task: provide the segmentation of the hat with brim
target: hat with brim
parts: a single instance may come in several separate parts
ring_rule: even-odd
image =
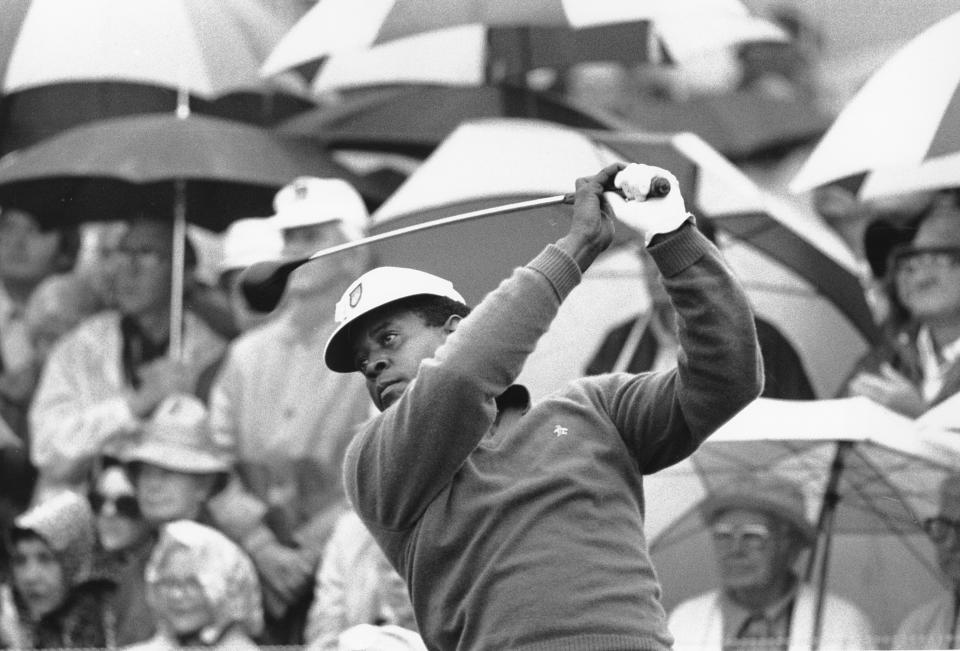
[[[125,453],[123,459],[127,464],[144,463],[173,471],[191,474],[202,474],[228,472],[232,466],[228,458],[217,450],[208,429],[206,408],[198,398],[188,395],[174,395],[161,402],[148,422],[142,428],[140,441]]]
[[[700,513],[706,523],[711,523],[724,512],[735,510],[747,510],[761,512],[791,525],[807,544],[812,544],[816,539],[816,529],[807,519],[805,509],[805,500],[802,490],[796,485],[784,480],[751,480],[733,483],[716,488],[699,505]]]
[[[397,301],[415,296],[436,296],[450,299],[459,303],[465,303],[463,296],[457,292],[449,281],[434,275],[414,269],[397,267],[379,267],[365,273],[350,285],[336,305],[335,312],[335,321],[338,325],[326,344],[324,359],[327,367],[336,372],[348,373],[356,370],[348,328],[361,318],[375,310]]]

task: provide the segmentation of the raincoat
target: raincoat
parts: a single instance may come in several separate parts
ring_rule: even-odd
[[[112,599],[115,587],[111,582],[90,579],[95,541],[93,515],[85,498],[71,492],[63,492],[40,503],[16,519],[13,540],[24,534],[35,535],[45,542],[59,562],[64,580],[70,587],[62,604],[36,621],[31,620],[24,604],[11,586],[0,586],[0,647],[25,648],[115,648],[115,619]]]
[[[200,631],[191,643],[219,649],[258,649],[252,639],[261,633],[263,622],[260,587],[253,564],[243,551],[222,534],[211,528],[192,521],[180,520],[168,524],[163,527],[146,569],[147,598],[159,616],[157,585],[162,577],[162,570],[168,556],[174,550],[185,549],[191,558],[196,577],[213,612],[212,621]],[[128,648],[140,650],[182,648],[179,642],[158,615],[158,634],[148,641]]]
[[[31,459],[40,471],[40,492],[58,486],[81,487],[91,461],[108,439],[120,432],[133,430],[138,422],[127,404],[127,394],[131,389],[124,376],[119,312],[105,312],[84,321],[54,347],[45,365],[29,416],[32,440]],[[183,360],[197,373],[219,358],[225,348],[225,342],[197,317],[187,312],[184,319]]]

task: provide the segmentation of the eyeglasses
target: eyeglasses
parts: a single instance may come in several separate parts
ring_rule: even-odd
[[[204,595],[202,586],[194,576],[190,578],[161,578],[154,584],[157,591],[162,595],[166,597],[172,597],[179,596],[191,599],[202,599]]]
[[[98,492],[91,492],[88,498],[92,509],[96,514],[100,514],[108,502],[112,504],[115,513],[120,516],[131,519],[137,519],[141,517],[139,506],[136,497],[132,495],[108,496]]]
[[[153,249],[143,248],[117,248],[110,251],[108,254],[109,259],[115,263],[127,263],[141,268],[154,267],[158,267],[166,261],[170,261],[170,255]]]
[[[960,266],[960,248],[954,247],[934,247],[936,248],[916,249],[905,248],[893,253],[893,267],[896,272],[914,273],[920,270],[945,270]]]
[[[950,519],[943,517],[935,517],[924,520],[923,524],[923,528],[934,543],[939,544],[946,543],[952,534],[954,542],[960,540],[960,521]]]
[[[771,530],[763,524],[748,524],[736,526],[728,524],[718,524],[713,526],[711,531],[714,542],[718,549],[722,551],[729,551],[741,547],[749,551],[759,551],[765,548],[771,539]]]

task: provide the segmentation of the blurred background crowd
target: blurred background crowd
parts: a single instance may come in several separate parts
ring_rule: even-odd
[[[648,539],[678,648],[960,648],[960,139],[960,1],[847,0],[654,0],[594,25],[499,15],[486,26],[456,16],[467,0],[391,12],[402,0],[352,4],[338,0],[0,0],[0,615],[0,648],[138,648],[304,646],[316,649],[422,649],[405,586],[344,499],[340,467],[347,442],[372,411],[361,377],[330,373],[321,360],[337,300],[353,278],[377,263],[416,267],[449,278],[472,303],[562,232],[566,207],[553,206],[384,241],[307,264],[294,273],[277,306],[250,305],[239,274],[253,263],[288,259],[463,211],[569,192],[574,180],[613,160],[648,162],[673,170],[700,227],[721,249],[753,300],[766,373],[765,394],[682,464],[645,479]],[[536,396],[579,374],[671,369],[678,353],[675,314],[635,233],[622,226],[615,245],[583,279],[520,377]]]

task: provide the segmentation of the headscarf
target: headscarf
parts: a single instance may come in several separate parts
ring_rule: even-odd
[[[88,578],[93,557],[95,541],[94,516],[88,502],[83,496],[71,491],[65,491],[56,494],[42,501],[15,519],[12,537],[14,541],[28,534],[36,535],[48,545],[61,565],[64,578],[68,586],[75,586]]]
[[[148,601],[155,607],[158,599],[156,584],[161,579],[160,571],[172,551],[184,550],[189,554],[198,581],[214,615],[212,624],[200,631],[200,640],[213,645],[231,625],[240,625],[249,637],[255,637],[261,632],[263,623],[260,587],[255,569],[251,561],[241,549],[219,532],[211,528],[192,521],[179,520],[164,525],[145,571]]]

